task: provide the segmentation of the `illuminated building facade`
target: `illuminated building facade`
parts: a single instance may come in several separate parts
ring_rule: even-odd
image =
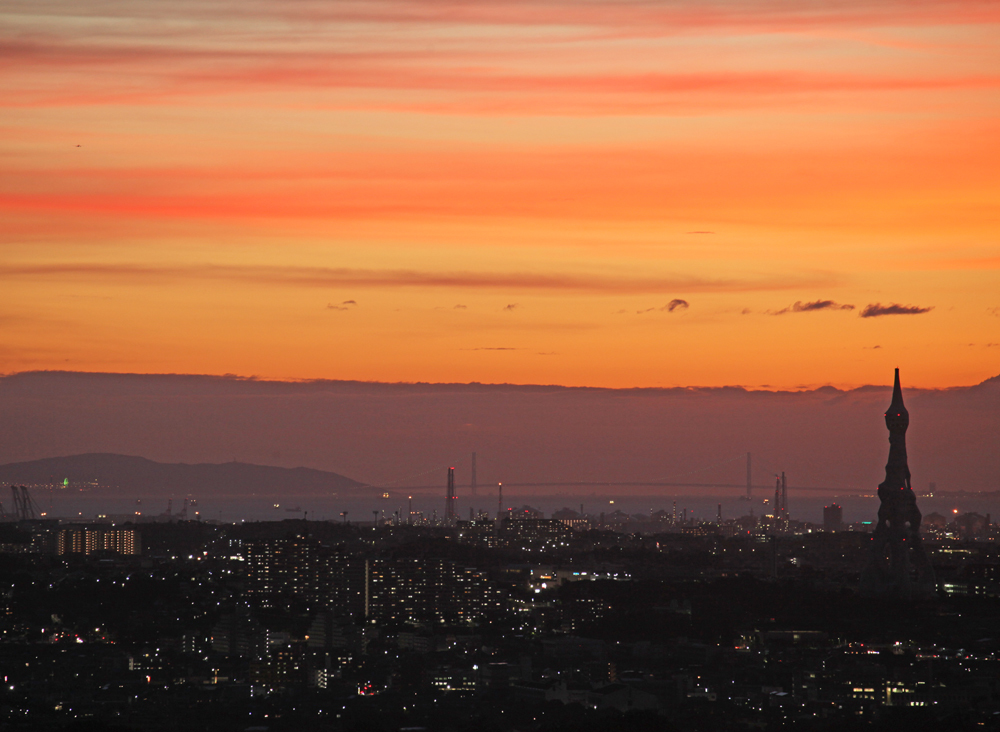
[[[254,605],[267,608],[280,607],[291,600],[303,602],[310,611],[327,611],[345,617],[395,622],[452,622],[480,617],[498,606],[499,596],[494,586],[481,572],[442,559],[420,558],[379,558],[369,559],[342,555],[309,538],[297,536],[249,542],[245,548],[247,575],[247,596]]]
[[[298,535],[284,538],[253,541],[246,544],[244,550],[246,565],[248,598],[260,607],[279,607],[290,598],[303,601],[308,610],[334,609],[348,616],[365,617],[368,613],[368,569],[366,560],[347,557],[313,539]]]
[[[98,552],[107,552],[126,556],[141,554],[141,539],[140,532],[133,528],[97,528],[74,527],[59,529],[56,537],[56,555],[75,554],[92,554]]]
[[[496,532],[498,546],[525,551],[552,551],[566,548],[569,544],[574,530],[563,521],[558,519],[530,518],[516,512],[512,512],[509,516],[498,522]]]
[[[370,616],[372,620],[384,622],[454,622],[477,619],[500,607],[500,595],[489,580],[480,571],[440,559],[404,558],[400,559],[377,559],[370,562]]]

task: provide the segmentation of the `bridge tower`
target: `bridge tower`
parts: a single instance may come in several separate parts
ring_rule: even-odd
[[[455,490],[454,467],[449,467],[447,479],[447,492],[446,501],[445,520],[447,524],[452,524],[456,521],[455,505],[456,497]]]

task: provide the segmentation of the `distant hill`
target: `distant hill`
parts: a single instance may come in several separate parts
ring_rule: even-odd
[[[363,487],[361,483],[335,473],[306,468],[285,468],[234,462],[215,464],[158,463],[141,457],[102,453],[88,453],[0,465],[0,483],[34,485],[68,481],[70,489],[84,487],[93,492],[112,494],[124,492],[134,495],[193,495],[197,497],[249,495],[315,494],[324,495],[355,491]]]

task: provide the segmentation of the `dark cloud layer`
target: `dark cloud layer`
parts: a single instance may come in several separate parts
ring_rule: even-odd
[[[755,279],[714,279],[684,275],[668,275],[657,277],[602,276],[592,274],[485,271],[481,272],[459,271],[383,270],[321,267],[265,266],[199,264],[179,266],[107,263],[62,262],[0,266],[0,276],[51,280],[76,279],[103,282],[139,282],[153,284],[195,279],[242,282],[261,285],[305,287],[413,287],[499,289],[525,291],[552,291],[621,294],[676,292],[743,292],[777,290],[834,284],[835,278],[828,273]]]
[[[480,482],[658,480],[733,459],[730,465],[698,475],[698,482],[741,483],[745,478],[745,453],[753,452],[755,480],[764,481],[766,467],[788,471],[790,484],[872,491],[883,477],[887,446],[883,414],[891,393],[892,368],[886,367],[882,384],[843,392],[829,387],[802,393],[749,391],[740,388],[604,389],[472,384],[384,384],[349,382],[280,382],[218,377],[51,373],[0,376],[0,463],[93,452],[139,455],[164,462],[247,462],[328,469],[363,482],[399,481],[405,476],[433,468],[442,482],[448,466],[478,451]],[[1000,450],[984,450],[984,437],[1000,434],[1000,377],[976,386],[933,391],[910,388],[907,380],[913,370],[904,361],[901,374],[913,428],[906,444],[919,471],[914,485],[937,481],[939,490],[993,490],[1000,470]]]
[[[864,318],[878,317],[888,315],[914,315],[927,313],[933,309],[933,307],[906,306],[894,303],[884,306],[879,303],[874,303],[866,306],[859,315]]]

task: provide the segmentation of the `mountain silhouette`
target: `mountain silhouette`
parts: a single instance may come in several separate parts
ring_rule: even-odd
[[[199,497],[264,494],[330,495],[342,492],[353,492],[363,487],[361,483],[336,473],[302,467],[286,468],[235,462],[212,464],[160,463],[140,457],[105,453],[89,453],[0,465],[0,484],[49,485],[66,481],[70,489],[84,488],[95,493],[122,493],[148,495],[194,495]]]

